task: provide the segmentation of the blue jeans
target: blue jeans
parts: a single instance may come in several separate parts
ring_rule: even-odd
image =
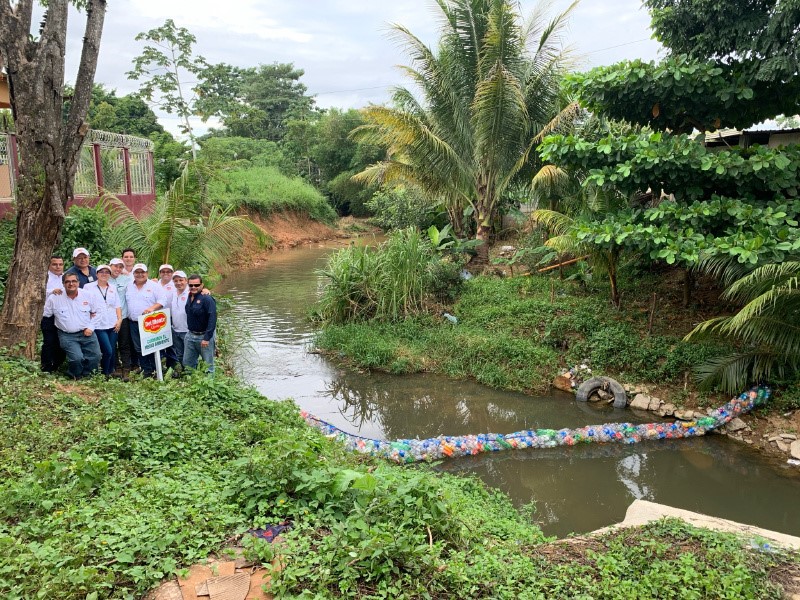
[[[60,330],[58,332],[59,342],[67,357],[69,375],[76,379],[87,376],[97,369],[101,355],[100,348],[97,337],[94,332],[91,336],[85,336],[82,330],[76,333],[67,333]]]
[[[183,364],[184,350],[184,339],[186,335],[186,332],[178,332],[172,329],[172,338],[173,342],[171,347],[166,350],[166,364],[167,368],[173,368]]]
[[[108,329],[101,329],[95,330],[102,355],[101,362],[101,368],[104,375],[111,375],[115,369],[115,352],[118,334],[113,328]]]
[[[130,329],[130,336],[133,348],[138,358],[140,366],[144,375],[146,376],[150,376],[154,374],[156,369],[155,360],[155,354],[153,353],[143,356],[141,354],[141,340],[138,326],[138,322],[128,318],[128,322]]]
[[[207,373],[214,374],[215,334],[211,339],[207,347],[202,347],[201,344],[205,335],[189,332],[185,334],[184,343],[183,365],[187,368],[196,369],[198,365],[198,360],[201,356],[207,367]]]

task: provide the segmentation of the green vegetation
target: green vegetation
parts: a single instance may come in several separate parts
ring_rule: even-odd
[[[5,283],[8,275],[8,271],[13,254],[16,227],[16,223],[11,219],[0,219],[0,303],[2,303],[5,289]]]
[[[394,35],[404,46],[413,63],[403,69],[420,92],[416,94],[404,87],[396,90],[393,107],[371,106],[363,111],[367,124],[355,131],[356,139],[389,148],[387,159],[365,170],[359,177],[370,182],[414,182],[431,198],[453,207],[447,213],[458,218],[450,225],[460,234],[460,219],[465,208],[470,210],[475,225],[478,259],[487,262],[489,236],[503,196],[517,182],[529,179],[538,159],[533,151],[543,136],[575,112],[571,108],[560,113],[559,82],[566,69],[567,58],[560,39],[574,4],[548,22],[544,5],[538,7],[526,21],[520,13],[518,3],[491,0],[438,2],[441,30],[437,48],[433,51],[404,26],[394,26]]]
[[[114,226],[109,236],[109,245],[114,248],[132,247],[141,261],[151,265],[173,262],[184,266],[187,270],[207,273],[241,247],[242,240],[249,236],[254,238],[263,246],[269,242],[268,236],[249,219],[232,215],[232,205],[222,209],[217,205],[205,206],[202,183],[203,177],[192,164],[186,164],[180,177],[172,185],[166,194],[156,201],[152,211],[137,217],[124,203],[112,198],[108,203],[110,218]]]
[[[212,380],[198,375],[167,384],[151,381],[121,382],[97,380],[66,386],[55,379],[43,378],[33,364],[1,355],[0,360],[0,425],[5,433],[0,444],[0,596],[12,600],[40,597],[71,599],[140,597],[160,580],[222,548],[231,535],[287,519],[294,523],[281,548],[285,567],[272,580],[278,594],[387,598],[516,597],[576,597],[617,598],[621,588],[627,597],[651,597],[660,592],[687,597],[772,598],[780,594],[769,573],[794,558],[749,550],[733,537],[711,533],[668,521],[572,545],[570,551],[547,544],[540,531],[501,494],[487,490],[479,481],[435,473],[427,468],[402,468],[351,455],[304,424],[292,402],[273,402],[222,374]],[[273,550],[250,542],[249,553],[269,561]]]
[[[633,320],[615,311],[593,291],[588,293],[572,282],[559,282],[543,276],[506,279],[478,277],[464,283],[463,292],[450,310],[459,319],[456,325],[438,317],[418,316],[393,323],[355,322],[339,325],[328,324],[318,337],[318,347],[328,351],[342,353],[361,367],[381,369],[398,373],[424,371],[438,372],[454,377],[471,377],[490,386],[534,393],[545,393],[560,366],[589,362],[593,369],[627,380],[665,382],[679,380],[698,362],[719,354],[723,349],[717,345],[685,343],[675,335],[647,335],[647,314]]]
[[[797,298],[800,281],[800,261],[786,261],[781,263],[763,265],[733,281],[726,290],[725,297],[744,305],[735,315],[715,318],[704,322],[688,335],[686,339],[698,339],[714,337],[730,340],[733,346],[743,345],[743,349],[717,358],[701,366],[704,382],[709,386],[719,384],[726,392],[741,389],[751,380],[772,380],[796,377],[800,368],[800,326],[795,318],[800,312],[800,303]]]
[[[273,167],[256,167],[248,169],[236,169],[223,172],[209,183],[209,196],[222,206],[249,210],[266,218],[276,212],[293,211],[303,214],[321,222],[330,223],[336,218],[336,213],[318,190],[300,178],[289,178]]]
[[[434,265],[438,260],[431,246],[418,230],[411,228],[392,233],[387,241],[375,249],[364,246],[353,246],[333,254],[321,274],[326,277],[327,281],[315,312],[317,317],[327,323],[343,323],[354,320],[375,319],[379,321],[393,321],[419,312],[422,308],[425,297],[432,289]]]

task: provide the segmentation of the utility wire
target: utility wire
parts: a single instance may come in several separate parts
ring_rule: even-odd
[[[369,87],[318,92],[312,94],[315,96],[328,95],[352,92],[379,89],[384,89],[398,84],[395,83]],[[583,53],[583,55],[587,55],[594,54],[608,50],[648,41],[651,38],[644,38],[640,39],[615,45],[602,48]]]

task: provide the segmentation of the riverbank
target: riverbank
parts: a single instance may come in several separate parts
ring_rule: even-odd
[[[550,544],[527,515],[514,509],[505,495],[490,491],[475,479],[436,473],[426,468],[400,468],[352,455],[303,424],[293,403],[271,401],[232,378],[220,376],[212,380],[199,376],[169,382],[92,380],[75,384],[39,373],[36,365],[0,356],[0,423],[6,434],[0,442],[0,594],[4,597],[114,598],[139,597],[158,582],[222,549],[250,528],[292,521],[280,550],[284,569],[273,574],[273,592],[280,594],[317,593],[325,596],[424,597],[621,597],[652,597],[654,589],[689,597],[777,598],[786,573],[796,568],[798,557],[754,551],[735,538],[667,521],[574,544]],[[251,541],[260,560],[270,562],[273,552]]]
[[[224,266],[217,269],[223,275],[232,268],[249,268],[267,263],[274,252],[317,243],[339,240],[344,244],[348,240],[364,236],[382,235],[381,230],[369,224],[364,220],[351,217],[340,218],[334,226],[311,219],[308,215],[289,211],[275,212],[266,218],[254,213],[248,214],[249,218],[268,234],[272,242],[268,247],[261,247],[252,240],[245,242],[241,250],[232,256]]]
[[[322,352],[353,367],[399,373],[430,372],[457,378],[471,378],[496,388],[544,395],[561,370],[576,365],[587,364],[595,375],[605,374],[681,409],[701,413],[727,402],[729,396],[704,392],[695,386],[692,370],[696,365],[727,350],[712,343],[699,344],[683,342],[683,336],[713,311],[717,301],[712,297],[688,309],[682,308],[680,290],[667,275],[643,276],[627,283],[626,310],[614,310],[601,290],[577,283],[540,275],[508,278],[481,276],[464,283],[455,302],[434,309],[452,316],[447,318],[426,314],[391,323],[371,321],[327,326],[320,333],[316,343]],[[745,419],[746,428],[729,432],[733,438],[787,461],[789,452],[775,437],[796,435],[800,428],[800,388],[795,384],[777,389],[768,407]],[[659,299],[654,313],[652,297]]]

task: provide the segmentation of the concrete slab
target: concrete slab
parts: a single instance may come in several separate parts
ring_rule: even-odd
[[[794,536],[724,519],[643,500],[635,500],[628,508],[624,520],[618,524],[595,531],[591,535],[605,533],[615,528],[640,526],[665,517],[674,517],[679,518],[695,526],[723,532],[735,533],[746,537],[764,539],[786,549],[800,550],[800,537]]]

